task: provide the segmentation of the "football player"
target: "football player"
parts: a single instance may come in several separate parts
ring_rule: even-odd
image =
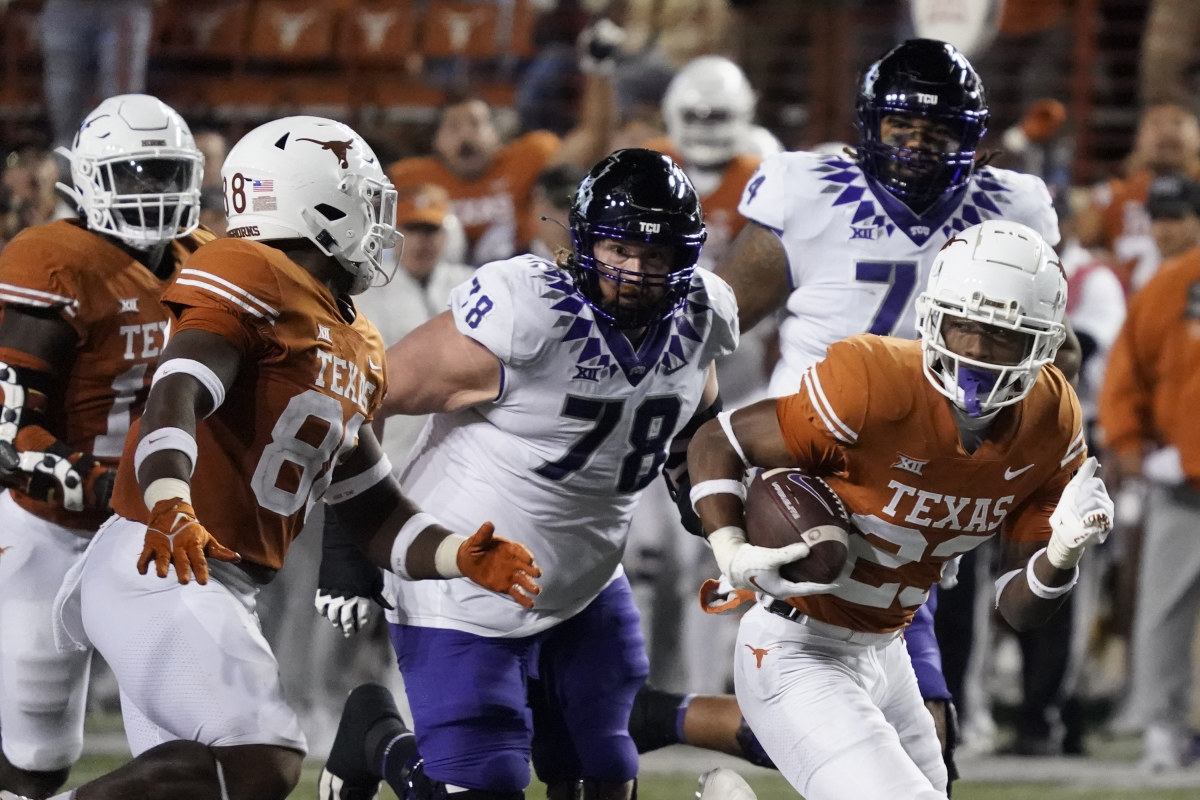
[[[926,282],[934,257],[947,238],[981,220],[999,218],[1027,224],[1053,246],[1060,236],[1049,192],[1040,177],[987,167],[975,157],[989,117],[982,81],[964,56],[946,42],[917,38],[896,46],[868,68],[860,81],[856,104],[861,142],[854,154],[790,152],[767,158],[744,189],[739,210],[749,221],[716,271],[735,289],[743,332],[783,308],[787,309],[779,330],[780,358],[770,379],[769,394],[777,397],[795,392],[807,367],[824,356],[829,344],[858,332],[916,338],[914,296]],[[1056,364],[1073,380],[1079,369],[1079,344],[1068,327],[1066,344],[1058,349]],[[931,670],[921,680],[929,692],[944,690],[944,677]],[[939,726],[949,723],[950,706],[934,702],[930,706],[943,709]]]
[[[716,561],[735,589],[755,589],[759,600],[742,618],[734,664],[738,704],[776,766],[805,798],[946,798],[947,775],[931,716],[925,709],[901,635],[950,561],[999,532],[1004,571],[995,586],[998,610],[1017,631],[1040,625],[1055,611],[1075,584],[1082,552],[1105,538],[1113,519],[1113,505],[1086,452],[1079,401],[1061,372],[1050,365],[1065,336],[1066,279],[1054,253],[1037,232],[1019,223],[991,220],[959,232],[937,253],[925,292],[917,300],[920,341],[860,334],[830,345],[827,356],[805,371],[797,393],[719,416],[699,429],[688,452],[691,493]],[[833,584],[793,583],[780,577],[776,558],[779,551],[746,544],[741,475],[750,467],[798,467],[823,476],[845,502],[856,528],[846,565]]]
[[[630,517],[637,500],[662,469],[673,439],[686,437],[718,409],[714,360],[737,346],[736,306],[726,283],[695,266],[706,236],[698,197],[684,173],[669,157],[646,149],[622,149],[599,161],[579,185],[569,217],[574,247],[552,263],[529,255],[486,265],[451,295],[450,308],[388,350],[390,383],[384,413],[434,413],[402,478],[409,495],[453,526],[480,514],[520,534],[546,572],[536,606],[523,609],[467,587],[386,580],[399,602],[387,614],[418,737],[415,741],[379,694],[365,690],[350,697],[321,781],[321,798],[373,797],[381,777],[400,793],[432,798],[448,792],[465,800],[520,798],[530,780],[530,761],[554,798],[629,798],[637,771],[637,750],[627,730],[633,698],[649,671],[638,616],[621,562]]]
[[[334,503],[351,536],[376,563],[409,580],[469,578],[483,590],[500,591],[512,605],[532,605],[538,571],[525,547],[493,536],[488,523],[469,538],[452,533],[402,495],[369,424],[386,390],[385,353],[377,328],[356,311],[351,298],[386,277],[380,267],[384,249],[395,244],[396,195],[370,147],[350,128],[332,120],[302,116],[270,121],[247,134],[231,149],[221,171],[231,238],[212,241],[194,252],[162,298],[171,315],[171,335],[159,360],[144,415],[126,437],[111,503],[116,513],[101,530],[56,597],[62,633],[78,644],[92,643],[115,670],[132,762],[75,790],[75,800],[110,798],[286,798],[298,780],[306,744],[295,714],[282,696],[277,662],[260,631],[255,608],[259,587],[272,579],[315,501]]]
[[[821,358],[831,342],[860,332],[916,338],[914,296],[925,283],[935,254],[948,237],[982,220],[998,218],[1029,224],[1052,246],[1060,240],[1057,221],[1046,186],[1039,177],[988,167],[976,161],[977,147],[986,129],[988,110],[982,82],[965,57],[946,42],[915,38],[895,47],[867,69],[859,85],[856,107],[861,140],[854,156],[788,152],[767,158],[746,186],[738,209],[749,221],[716,271],[735,289],[743,331],[782,307],[788,311],[780,330],[781,358],[771,379],[772,395],[794,392],[807,366]],[[1069,346],[1059,349],[1058,364],[1072,379],[1078,368],[1078,345],[1069,334]]]
[[[668,137],[650,141],[645,146],[671,155],[687,173],[700,196],[709,235],[700,265],[710,269],[721,260],[746,221],[736,210],[742,191],[763,158],[781,151],[783,146],[766,130],[754,124],[755,94],[742,69],[726,57],[705,54],[687,63],[671,80],[662,101],[662,112]]]
[[[0,252],[0,391],[4,403],[0,423],[0,483],[10,488],[0,498],[0,686],[0,729],[3,733],[0,788],[39,798],[56,791],[81,753],[91,651],[60,654],[55,647],[50,616],[54,593],[110,511],[114,472],[130,422],[142,412],[169,319],[158,298],[188,252],[214,237],[198,227],[199,193],[203,159],[184,120],[166,104],[148,95],[120,95],[105,100],[82,121],[71,147],[58,150],[69,161],[73,187],[58,185],[77,204],[79,217],[25,229]]]

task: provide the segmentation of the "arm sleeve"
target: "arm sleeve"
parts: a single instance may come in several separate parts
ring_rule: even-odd
[[[920,693],[923,699],[952,699],[945,679],[940,651],[934,629],[934,615],[936,611],[938,595],[938,586],[931,587],[929,598],[917,611],[912,622],[904,631],[905,641],[916,676]]]
[[[777,408],[778,419],[788,448],[799,464],[819,472],[827,472],[840,469],[844,466],[843,448],[854,448],[867,414],[869,375],[863,355],[852,341],[842,341],[830,346],[826,358],[805,370],[798,393],[778,399]]]

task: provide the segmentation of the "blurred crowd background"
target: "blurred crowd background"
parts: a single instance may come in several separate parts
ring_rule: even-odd
[[[67,172],[52,148],[68,144],[82,116],[106,95],[145,91],[167,102],[186,118],[206,155],[205,224],[224,230],[219,168],[226,146],[259,122],[295,113],[339,118],[363,133],[386,164],[425,157],[499,159],[508,143],[546,141],[518,203],[529,227],[487,251],[489,259],[562,245],[561,231],[541,218],[564,221],[566,200],[582,169],[611,149],[670,137],[662,103],[673,76],[699,56],[720,55],[741,66],[752,88],[761,142],[746,151],[756,159],[774,150],[853,147],[855,83],[863,68],[906,37],[971,28],[961,17],[978,14],[982,24],[960,45],[983,78],[992,114],[984,145],[996,165],[1040,174],[1052,190],[1064,235],[1060,251],[1071,280],[1071,319],[1086,348],[1080,395],[1093,419],[1109,353],[1133,298],[1167,260],[1200,246],[1200,128],[1197,124],[1200,4],[1194,0],[350,0],[0,0],[0,246],[23,228],[68,212],[53,190]],[[1105,475],[1119,498],[1117,529],[1098,558],[1086,559],[1085,590],[1058,628],[1034,640],[1017,639],[990,612],[991,563],[987,550],[965,563],[959,587],[943,592],[937,626],[969,749],[1006,748],[1029,755],[1086,752],[1088,735],[1140,732],[1147,723],[1129,681],[1144,513],[1158,491],[1186,484],[1177,463],[1127,461]],[[652,681],[673,691],[721,692],[729,689],[723,643],[732,641],[732,622],[702,615],[693,599],[712,557],[672,522],[673,508],[659,496],[638,520],[627,564],[643,609],[651,647]],[[317,518],[264,602],[262,616],[315,751],[329,745],[345,690],[368,678],[398,680],[382,629],[346,642],[312,612],[321,525]],[[392,341],[441,308],[451,287],[478,265],[471,219],[455,219],[454,188],[433,180],[402,190],[400,222],[407,238],[399,282],[370,309]],[[769,330],[749,342],[735,373],[746,398],[765,388],[763,362],[773,351]],[[1179,604],[1155,612],[1194,633],[1200,570],[1178,565]],[[414,428],[388,424],[393,463],[402,463]],[[99,675],[91,702],[112,710],[116,690]],[[552,164],[547,152],[576,145],[577,163]],[[1106,460],[1104,431],[1096,429],[1090,445]],[[1166,759],[1175,767],[1195,757],[1186,750]],[[1142,582],[1141,594],[1161,594],[1163,584]],[[1146,442],[1146,451],[1170,450],[1171,441]],[[1144,658],[1167,658],[1146,644]]]

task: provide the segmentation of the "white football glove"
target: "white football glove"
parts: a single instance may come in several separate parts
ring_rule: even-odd
[[[1095,457],[1089,457],[1064,489],[1059,502],[1050,519],[1052,534],[1047,550],[1047,557],[1052,565],[1060,569],[1071,569],[1076,566],[1086,548],[1104,541],[1112,527],[1114,516],[1114,505],[1102,480],[1094,476],[1099,463]]]
[[[324,617],[336,628],[340,628],[343,634],[347,638],[366,627],[370,619],[372,600],[362,596],[352,596],[332,595],[318,589],[315,600],[315,607],[319,614]]]
[[[780,599],[832,592],[839,585],[810,582],[795,582],[784,579],[779,572],[781,566],[808,556],[809,547],[805,542],[799,542],[779,548],[766,548],[748,544],[743,530],[732,525],[713,532],[706,540],[712,549],[719,567],[733,588],[762,592]]]

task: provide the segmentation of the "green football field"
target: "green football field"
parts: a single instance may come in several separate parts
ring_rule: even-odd
[[[1089,770],[1088,764],[1092,759],[1073,760],[1064,777],[1073,783],[1029,783],[1016,780],[1001,782],[983,782],[963,781],[954,786],[954,800],[1092,800],[1193,800],[1200,796],[1200,779],[1196,785],[1168,788],[1126,786],[1106,787],[1096,785],[1092,780],[1077,783]],[[655,771],[639,778],[639,800],[692,800],[697,784],[697,775],[690,772],[674,774]],[[777,774],[749,769],[745,771],[760,800],[793,800],[799,796]],[[74,771],[69,785],[73,786],[122,764],[126,759],[122,756],[85,755]],[[314,761],[306,764],[301,783],[291,797],[297,800],[313,800],[316,796],[316,782],[321,763]],[[531,800],[544,797],[543,786],[535,783],[526,794]],[[395,796],[385,788],[380,797],[384,800],[395,800]]]

